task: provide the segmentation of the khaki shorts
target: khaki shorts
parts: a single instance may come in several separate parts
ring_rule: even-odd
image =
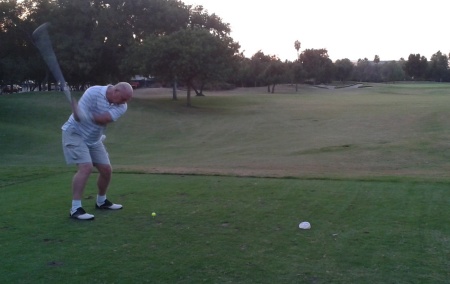
[[[62,131],[62,143],[63,151],[65,158],[67,164],[80,164],[84,163],[101,164],[110,164],[109,155],[103,143],[99,142],[89,146],[83,141],[82,137],[71,128]]]

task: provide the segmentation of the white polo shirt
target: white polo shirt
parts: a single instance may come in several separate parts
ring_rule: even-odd
[[[87,89],[80,99],[78,105],[85,113],[100,114],[107,112],[109,112],[114,122],[127,111],[127,104],[113,104],[109,103],[106,97],[106,92],[109,85],[107,86],[93,86]],[[66,123],[62,126],[62,130],[66,130],[72,128],[79,134],[80,134],[88,146],[99,142],[103,133],[107,126],[97,124],[92,121],[77,122],[72,114]]]

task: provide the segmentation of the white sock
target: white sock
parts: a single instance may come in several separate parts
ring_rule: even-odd
[[[75,212],[79,207],[83,207],[82,206],[81,200],[72,200],[72,205],[71,212]]]
[[[104,203],[106,199],[106,195],[103,196],[97,195],[97,204],[100,205],[104,204]]]

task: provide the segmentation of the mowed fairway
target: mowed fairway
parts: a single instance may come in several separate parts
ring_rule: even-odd
[[[169,93],[163,98],[152,98],[152,93],[144,93],[132,106],[135,110],[126,120],[115,126],[110,142],[112,147],[117,146],[116,157],[116,164],[128,168],[136,168],[150,172],[169,171],[267,176],[324,177],[411,176],[432,177],[448,177],[450,152],[449,148],[450,124],[448,117],[450,101],[450,85],[392,84],[366,88],[326,90],[305,87],[296,93],[290,88],[279,87],[279,93],[267,94],[264,89],[239,89],[233,92],[213,93],[211,97],[194,99],[194,109],[186,109],[182,103],[174,108],[174,103],[168,100]],[[124,143],[123,135],[131,140]]]
[[[180,91],[178,101],[171,101],[171,89],[142,89],[137,91],[126,115],[108,128],[106,143],[115,169],[109,198],[125,206],[120,212],[98,212],[93,209],[95,197],[95,175],[90,179],[83,206],[97,216],[93,222],[79,222],[69,219],[70,183],[74,168],[65,166],[60,145],[60,127],[71,112],[62,94],[41,92],[0,96],[0,204],[3,213],[0,222],[0,283],[7,283],[315,283],[448,283],[450,262],[449,188],[450,84],[412,84],[381,84],[366,88],[323,89],[303,86],[297,94],[292,86],[279,86],[274,94],[267,94],[265,88],[238,89],[225,92],[205,92],[206,97],[193,97],[193,108],[185,108],[185,94]],[[297,229],[300,221],[310,221],[312,230]]]

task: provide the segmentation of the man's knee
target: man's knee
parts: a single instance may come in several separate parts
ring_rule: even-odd
[[[112,172],[112,168],[111,165],[107,164],[96,164],[95,166],[97,169],[100,175],[107,177],[111,176]]]
[[[89,175],[91,174],[93,169],[93,165],[90,163],[84,163],[82,164],[78,164],[78,172],[81,174],[85,175]]]

